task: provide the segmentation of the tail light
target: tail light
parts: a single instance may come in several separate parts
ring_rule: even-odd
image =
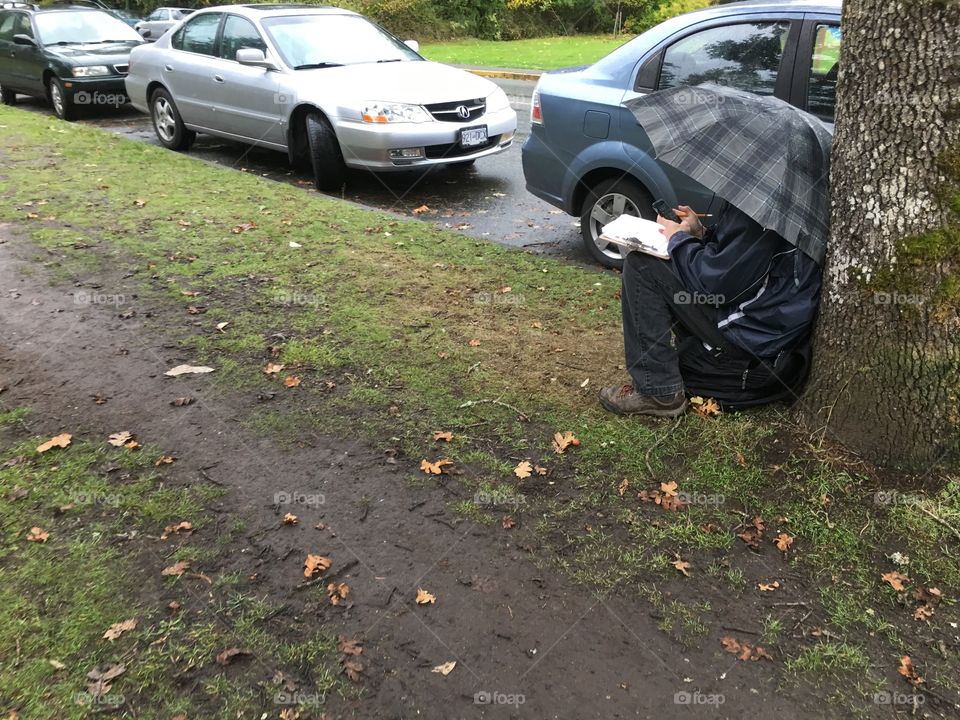
[[[543,118],[540,94],[539,85],[534,90],[531,101],[531,114],[530,118],[531,124],[543,126]]]

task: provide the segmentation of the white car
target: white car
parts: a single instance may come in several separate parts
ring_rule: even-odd
[[[443,164],[466,164],[504,150],[512,144],[518,120],[504,91],[487,79],[422,58],[414,41],[402,42],[362,16],[347,10],[276,5],[231,5],[197,11],[154,43],[133,50],[125,88],[133,106],[151,115],[158,139],[172,150],[188,150],[198,131],[286,152],[294,165],[312,165],[317,189],[331,191],[343,187],[346,167],[388,171]]]

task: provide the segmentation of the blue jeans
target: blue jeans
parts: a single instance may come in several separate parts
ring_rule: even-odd
[[[641,394],[659,396],[672,396],[684,389],[679,363],[679,354],[673,337],[675,327],[678,323],[686,332],[710,346],[712,355],[719,356],[728,345],[717,327],[718,308],[700,294],[689,292],[672,272],[670,262],[639,252],[631,252],[626,256],[623,268],[621,297],[623,320],[626,369],[632,379],[635,390]]]

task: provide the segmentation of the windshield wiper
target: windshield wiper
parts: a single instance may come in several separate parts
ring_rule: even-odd
[[[382,63],[401,62],[404,60],[400,58],[393,58],[391,59],[384,59],[376,61],[378,64]]]
[[[330,62],[320,62],[316,63],[311,63],[298,65],[294,67],[294,70],[309,69],[316,69],[334,67],[341,67],[344,65],[340,63]]]

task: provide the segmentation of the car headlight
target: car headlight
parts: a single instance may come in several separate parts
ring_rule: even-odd
[[[361,110],[361,116],[364,122],[371,123],[419,123],[431,121],[431,117],[424,108],[418,105],[395,103],[370,103]]]
[[[502,88],[498,87],[487,97],[487,112],[498,112],[511,108],[510,102],[506,94]]]
[[[72,75],[76,77],[86,77],[107,75],[111,74],[109,68],[104,65],[95,65],[93,66],[86,66],[76,67],[72,69]]]

